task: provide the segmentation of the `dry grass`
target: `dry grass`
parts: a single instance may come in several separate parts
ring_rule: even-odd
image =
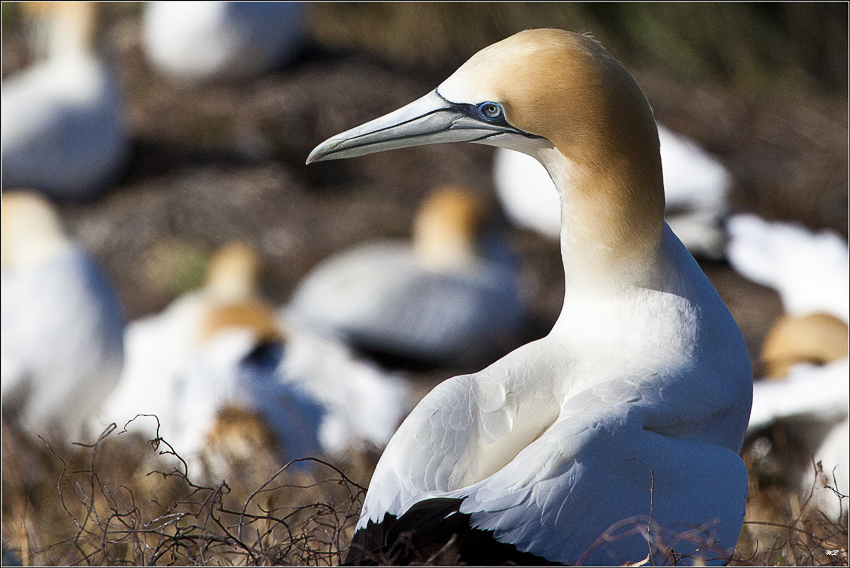
[[[843,520],[829,518],[821,512],[809,507],[810,494],[803,503],[799,514],[790,518],[786,517],[778,521],[757,520],[749,517],[759,517],[758,513],[753,514],[750,507],[736,552],[731,561],[731,565],[768,566],[846,566],[848,562],[848,529],[846,515]],[[775,492],[775,503],[781,505],[793,502],[797,497],[792,493]],[[846,502],[847,496],[836,494],[836,499],[842,499]]]
[[[198,485],[186,476],[186,464],[162,437],[148,442],[111,427],[92,445],[59,445],[31,439],[4,425],[2,529],[4,545],[26,565],[190,565],[203,564],[226,565],[336,565],[347,546],[366,490],[339,468],[316,457],[293,461],[284,465],[259,486],[233,485],[225,481],[215,485]]]
[[[241,463],[230,480],[215,484],[198,484],[187,477],[185,463],[162,437],[149,441],[129,432],[110,427],[91,445],[53,443],[27,437],[6,424],[3,429],[2,524],[4,559],[17,558],[25,565],[269,565],[273,564],[336,565],[344,558],[366,491],[361,483],[370,476],[375,460],[365,456],[343,469],[321,459],[309,458],[284,464],[261,482],[243,469],[251,466]],[[762,466],[745,454],[751,473],[751,492],[744,529],[732,565],[840,565],[848,563],[848,523],[826,518],[810,506],[808,498],[783,489],[779,479],[769,479]],[[669,550],[669,564],[685,561],[674,553],[678,541],[711,542],[711,526],[676,534],[663,531],[648,519],[629,519],[612,528],[600,541],[622,538],[653,524],[653,550]],[[440,555],[424,560],[428,564],[441,561]]]
[[[807,460],[794,446],[787,444],[784,427],[777,426],[770,431],[750,441],[742,453],[749,472],[750,483],[746,517],[741,536],[731,563],[735,565],[777,566],[794,565],[848,565],[848,520],[846,511],[842,518],[832,518],[815,507],[815,492],[823,490],[816,481],[807,489],[796,489],[793,472],[797,470],[796,463]],[[837,485],[834,480],[830,484],[837,503],[843,503],[843,510],[847,511],[848,497],[834,490]],[[811,463],[810,467],[818,471],[818,464]]]

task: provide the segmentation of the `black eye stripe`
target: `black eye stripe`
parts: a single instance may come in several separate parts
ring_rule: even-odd
[[[451,109],[474,119],[496,126],[500,126],[508,132],[528,138],[543,138],[540,136],[525,132],[509,124],[506,119],[503,108],[498,103],[486,102],[477,104],[461,103],[455,103],[448,100],[436,90],[436,95],[446,102],[446,107],[438,110],[447,110]],[[497,117],[493,118],[489,118],[480,111],[481,107],[487,105],[493,105],[499,109],[499,113]]]

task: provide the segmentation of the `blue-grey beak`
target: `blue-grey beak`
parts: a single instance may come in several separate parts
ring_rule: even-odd
[[[421,98],[393,112],[330,138],[315,148],[308,157],[307,164],[324,160],[354,157],[387,150],[445,142],[471,142],[490,143],[493,138],[509,133],[527,135],[503,121],[494,123],[477,118],[474,105],[449,102],[435,90]]]

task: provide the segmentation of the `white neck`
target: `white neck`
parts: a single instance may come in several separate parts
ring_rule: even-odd
[[[605,177],[587,168],[581,168],[553,147],[539,150],[538,158],[547,168],[560,195],[562,225],[560,239],[567,295],[595,295],[616,293],[625,289],[636,288],[657,289],[662,281],[663,265],[661,247],[662,220],[660,227],[644,226],[659,222],[639,199],[640,191],[609,191]],[[623,196],[638,195],[631,200]],[[615,177],[610,183],[619,183]]]

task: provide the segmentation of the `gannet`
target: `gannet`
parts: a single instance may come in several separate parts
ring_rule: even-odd
[[[346,343],[369,350],[434,364],[475,365],[492,360],[516,345],[524,314],[518,283],[518,267],[506,245],[495,231],[487,229],[483,204],[470,191],[452,187],[442,187],[434,191],[421,205],[414,222],[412,243],[397,239],[366,242],[325,259],[298,285],[286,310],[288,317],[322,333],[337,337]]]
[[[657,563],[674,554],[658,541],[687,556],[681,561],[723,563],[734,549],[741,530],[747,494],[747,471],[739,455],[749,416],[752,392],[751,368],[745,343],[731,314],[687,250],[664,222],[664,195],[658,137],[652,112],[638,85],[624,67],[590,37],[552,29],[524,31],[479,51],[431,93],[392,113],[328,139],[312,151],[307,162],[364,155],[372,152],[439,142],[475,142],[517,150],[535,157],[548,170],[560,195],[562,215],[560,238],[567,287],[562,312],[549,335],[519,348],[479,372],[447,379],[422,399],[392,437],[374,472],[348,556],[348,562],[423,560],[443,549],[457,552],[451,561],[498,564],[506,561],[617,564],[651,558]],[[404,533],[413,550],[396,540]],[[622,523],[635,531],[622,535]]]
[[[304,39],[304,8],[300,2],[148,2],[145,7],[142,20],[142,45],[147,58],[158,71],[177,81],[188,82],[246,79],[255,77],[268,70],[291,59],[302,47]]]
[[[322,408],[312,400],[277,380],[277,371],[282,356],[283,344],[273,311],[267,306],[251,302],[238,301],[216,306],[203,315],[200,321],[198,344],[188,354],[186,363],[176,374],[173,387],[173,403],[161,416],[161,434],[186,461],[190,479],[217,482],[230,477],[229,459],[241,453],[238,447],[240,436],[233,436],[233,428],[250,417],[265,435],[249,442],[259,447],[254,450],[282,460],[284,456],[295,458],[320,453],[318,434],[322,418]],[[236,413],[241,414],[241,420],[233,420]]]
[[[257,282],[260,260],[254,248],[244,243],[231,243],[217,251],[210,264],[205,286],[176,300],[163,313],[131,324],[127,334],[128,354],[127,367],[119,385],[99,415],[100,424],[115,422],[121,427],[139,413],[158,415],[161,434],[190,465],[190,476],[205,475],[204,463],[211,467],[209,474],[221,473],[216,455],[229,454],[216,440],[215,432],[228,439],[220,420],[229,421],[235,411],[264,422],[279,446],[280,454],[290,459],[320,454],[342,456],[359,449],[383,448],[409,409],[405,384],[397,374],[390,374],[365,361],[356,358],[347,347],[284,322],[258,292]],[[156,432],[157,420],[140,418],[129,429],[152,437]]]
[[[125,332],[126,360],[119,382],[112,394],[104,401],[93,424],[101,428],[113,421],[121,428],[138,414],[152,414],[160,418],[169,412],[174,402],[174,386],[178,376],[185,368],[201,341],[202,325],[207,313],[217,307],[239,301],[251,302],[257,300],[256,285],[259,261],[256,251],[246,244],[235,242],[226,245],[216,252],[208,267],[204,286],[180,296],[161,312],[130,322]],[[151,437],[155,435],[157,423],[152,417],[135,420],[132,429]]]
[[[84,423],[114,387],[121,372],[124,354],[123,338],[124,316],[117,297],[108,280],[89,253],[65,234],[58,215],[48,200],[34,192],[3,192],[2,201],[2,378],[0,384],[4,416],[19,418],[22,426],[34,434],[49,435],[77,441],[85,434]]]
[[[270,308],[238,302],[212,310],[205,318],[203,340],[175,381],[175,402],[163,421],[163,434],[172,438],[174,447],[191,457],[206,453],[211,433],[215,430],[222,411],[233,407],[262,416],[277,440],[282,455],[288,459],[324,455],[344,459],[357,450],[383,449],[408,409],[406,386],[398,374],[389,374],[365,360],[356,358],[344,345],[292,325],[276,317]]]
[[[760,284],[772,287],[779,292],[785,313],[772,327],[764,340],[760,360],[763,374],[774,379],[758,381],[754,384],[752,412],[748,430],[749,436],[755,436],[774,423],[784,423],[788,437],[797,445],[796,450],[805,460],[790,472],[790,481],[805,498],[814,489],[811,505],[836,519],[847,509],[846,499],[842,502],[831,490],[824,488],[827,483],[847,496],[850,471],[847,446],[850,363],[848,359],[848,313],[850,309],[850,283],[847,242],[832,231],[813,232],[797,223],[770,222],[750,214],[730,217],[728,224],[730,236],[728,257],[733,267],[744,276]],[[812,463],[822,463],[823,472],[816,474]]]
[[[118,86],[106,64],[95,52],[97,4],[88,2],[52,2],[48,3],[24,3],[24,8],[47,26],[47,60],[2,81],[2,120],[0,126],[2,149],[2,182],[4,188],[29,187],[59,198],[90,198],[120,175],[129,158],[129,140],[123,123],[121,99]]]
[[[260,451],[272,451],[284,460],[323,455],[348,460],[354,451],[383,449],[409,409],[406,388],[400,376],[386,373],[374,365],[356,357],[343,345],[294,326],[276,317],[272,308],[254,303],[237,302],[218,307],[207,314],[202,323],[202,341],[175,382],[174,404],[163,420],[162,434],[187,461],[190,467],[190,475],[218,476],[215,481],[227,476],[223,461],[248,453],[239,445],[260,443]],[[266,432],[265,440],[247,440],[237,430],[246,425]]]
[[[727,195],[732,183],[732,176],[721,163],[692,141],[658,124],[658,131],[665,191],[665,220],[693,255],[714,259],[723,258],[726,239],[721,223],[727,213]],[[540,163],[529,155],[504,148],[497,148],[494,156],[493,175],[497,195],[508,217],[518,226],[533,230],[549,238],[558,239],[560,234],[561,216],[558,194],[548,173]]]
[[[784,376],[778,379],[756,381],[754,385],[752,414],[747,434],[754,438],[773,424],[783,424],[796,459],[787,475],[789,484],[805,502],[811,493],[810,508],[821,511],[836,521],[847,512],[847,498],[841,500],[829,487],[836,489],[845,497],[850,491],[850,455],[848,451],[848,402],[850,398],[850,360],[846,356],[818,365],[807,362],[805,356],[789,367]],[[815,464],[820,464],[821,471],[815,472]]]

